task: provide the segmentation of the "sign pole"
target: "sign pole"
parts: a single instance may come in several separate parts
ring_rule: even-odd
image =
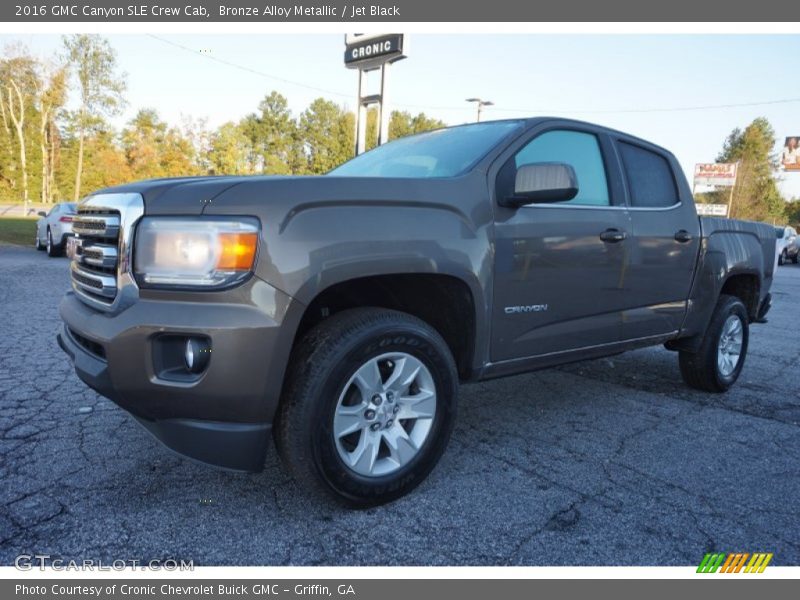
[[[735,186],[731,186],[729,194],[727,213],[726,215],[729,219],[731,216],[732,207],[733,195]]]
[[[378,128],[377,143],[380,145],[388,142],[391,111],[388,97],[390,64],[405,58],[405,36],[401,34],[347,34],[345,38],[345,52],[344,61],[347,68],[358,69],[359,73],[355,135],[355,154],[359,155],[366,150],[366,136],[368,107],[377,105],[378,115]],[[380,70],[380,93],[373,95],[365,96],[366,81],[368,72]]]
[[[363,92],[365,84],[366,72],[362,69],[358,69],[358,98],[356,112],[356,137],[355,154],[360,156],[365,150],[366,142],[367,108],[364,104],[363,99]]]
[[[388,82],[390,67],[391,63],[387,62],[381,66],[380,118],[379,133],[379,145],[385,144],[388,140],[389,134],[390,110],[388,100]]]
[[[737,161],[735,170],[734,171],[734,176],[733,183],[730,187],[728,202],[728,206],[726,216],[727,218],[731,218],[733,197],[734,192],[736,183],[738,177],[739,165],[739,161]]]

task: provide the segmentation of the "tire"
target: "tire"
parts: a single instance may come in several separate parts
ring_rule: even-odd
[[[800,259],[800,251],[793,256],[792,257],[791,259],[794,264],[798,264],[798,262]]]
[[[457,370],[448,346],[437,332],[424,322],[406,313],[376,308],[361,308],[343,311],[327,319],[307,333],[293,352],[274,432],[278,452],[296,481],[303,487],[319,494],[327,494],[351,507],[369,507],[392,501],[408,493],[423,481],[435,466],[446,448],[455,421],[458,391]],[[392,376],[402,374],[400,385],[393,382]],[[409,379],[417,362],[423,366]],[[376,396],[381,397],[379,406],[374,405]],[[375,377],[368,386],[369,373]]]
[[[786,250],[783,250],[780,254],[778,258],[778,265],[782,267],[785,263],[787,259],[787,254]]]
[[[46,249],[48,257],[60,257],[63,253],[63,244],[55,244],[52,238],[52,234],[49,226],[47,230],[47,236]]]
[[[698,390],[717,393],[725,392],[737,381],[744,364],[748,348],[749,336],[748,313],[740,298],[722,294],[718,301],[700,348],[696,353],[684,351],[679,352],[679,363],[682,376],[687,385]],[[732,335],[738,323],[740,335]],[[734,354],[737,346],[738,337],[738,354]],[[719,357],[723,353],[727,359]],[[726,348],[733,353],[725,352]],[[725,340],[731,340],[730,344]]]
[[[35,236],[35,249],[38,251],[44,251],[45,247],[46,246],[42,245],[39,239],[38,234],[38,227]]]

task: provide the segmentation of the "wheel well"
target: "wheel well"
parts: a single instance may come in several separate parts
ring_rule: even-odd
[[[742,274],[729,277],[725,282],[720,293],[738,297],[744,304],[751,320],[755,319],[758,313],[759,293],[759,281],[757,275]]]
[[[346,309],[361,307],[379,307],[401,311],[416,316],[430,325],[443,337],[454,357],[461,379],[467,379],[470,373],[475,339],[475,317],[474,300],[467,284],[453,276],[436,274],[395,274],[366,277],[350,280],[329,287],[316,296],[305,310],[294,338],[295,343],[310,329],[329,316]]]

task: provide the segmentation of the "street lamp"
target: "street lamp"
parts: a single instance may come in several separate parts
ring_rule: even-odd
[[[486,101],[479,98],[469,98],[465,100],[468,102],[473,102],[477,104],[477,121],[475,122],[480,122],[482,109],[483,107],[490,106],[494,105],[494,102],[490,101]]]

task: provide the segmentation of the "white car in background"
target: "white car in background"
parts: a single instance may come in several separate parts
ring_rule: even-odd
[[[37,221],[35,245],[37,250],[46,250],[49,257],[55,257],[63,254],[67,239],[72,235],[72,228],[73,220],[77,213],[77,204],[72,202],[57,203],[47,214],[43,211],[37,212],[41,218]]]
[[[796,264],[798,263],[798,252],[800,252],[800,244],[798,243],[797,232],[793,227],[787,226],[780,226],[775,228],[777,241],[776,243],[777,265],[783,265],[789,260]]]

